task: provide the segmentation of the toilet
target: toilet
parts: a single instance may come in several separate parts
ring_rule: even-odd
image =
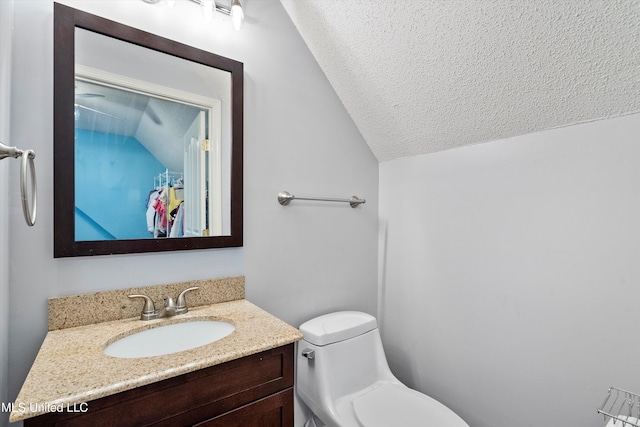
[[[470,427],[457,414],[436,400],[404,385],[391,373],[383,349],[376,319],[369,314],[353,311],[342,311],[317,317],[302,324],[299,329],[305,338],[298,342],[296,366],[296,392],[318,419],[328,427],[380,427],[407,426],[442,427]],[[306,425],[317,425],[308,421]]]

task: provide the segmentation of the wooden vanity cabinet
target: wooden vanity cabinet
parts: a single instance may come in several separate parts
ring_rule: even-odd
[[[179,376],[99,399],[68,408],[79,412],[53,412],[25,420],[24,427],[45,426],[98,426],[131,427],[154,426],[244,427],[293,427],[294,343]]]

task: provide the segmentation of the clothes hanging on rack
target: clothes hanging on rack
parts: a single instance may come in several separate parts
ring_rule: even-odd
[[[184,202],[181,202],[175,210],[175,218],[173,224],[171,228],[170,237],[184,237],[184,225],[183,221],[184,217]]]
[[[156,212],[156,225],[155,230],[160,234],[156,235],[154,232],[154,237],[162,237],[166,236],[167,229],[168,225],[168,221],[166,213],[166,207],[168,198],[167,193],[164,188],[160,193],[153,206]]]
[[[183,236],[182,225],[182,216],[178,225],[176,223],[178,214],[182,209],[184,202],[184,196],[183,177],[181,172],[171,172],[167,170],[154,178],[154,190],[151,191],[147,199],[146,214],[147,230],[155,237],[179,237]]]
[[[148,232],[153,235],[155,228],[155,220],[156,212],[154,206],[155,202],[160,194],[160,190],[152,190],[149,194],[147,198],[146,207],[146,220]]]
[[[174,187],[169,187],[169,198],[168,211],[171,219],[173,220],[176,211],[179,205],[183,202],[184,198],[184,189],[178,189]]]

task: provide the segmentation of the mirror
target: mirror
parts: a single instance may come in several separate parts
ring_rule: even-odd
[[[54,7],[54,257],[117,254],[242,246],[243,64],[56,3]]]

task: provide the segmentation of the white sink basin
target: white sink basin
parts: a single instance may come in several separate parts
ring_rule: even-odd
[[[200,321],[190,321],[166,325],[144,330],[122,338],[113,342],[105,347],[104,353],[110,356],[121,358],[138,358],[164,355],[196,348],[219,340],[232,333],[235,329],[234,325],[223,321],[204,320]]]

